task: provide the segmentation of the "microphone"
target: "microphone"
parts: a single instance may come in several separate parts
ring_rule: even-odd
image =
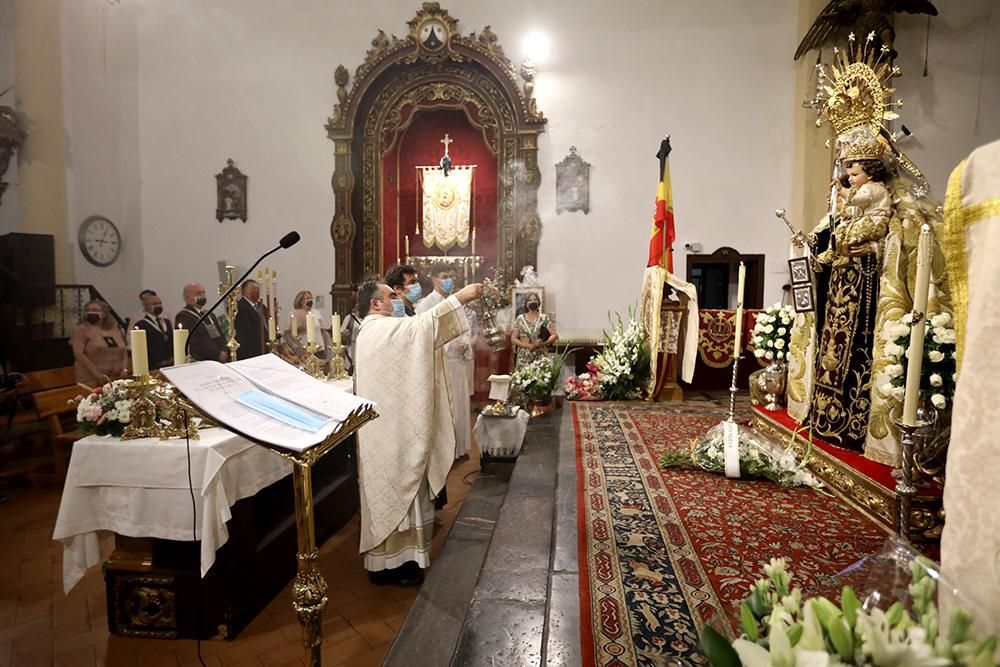
[[[227,289],[211,307],[204,311],[189,332],[189,336],[185,346],[185,354],[187,357],[192,340],[191,334],[200,326],[202,326],[204,322],[213,311],[240,285],[263,260],[280,249],[286,249],[296,244],[301,239],[300,234],[296,231],[291,231],[282,237],[279,242],[279,245],[266,252],[257,259],[250,268]],[[235,322],[230,324],[235,327]]]

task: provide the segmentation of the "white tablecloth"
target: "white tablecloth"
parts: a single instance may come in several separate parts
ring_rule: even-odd
[[[529,419],[528,413],[519,409],[515,417],[509,418],[488,416],[480,414],[476,421],[475,432],[476,442],[481,452],[486,453],[492,456],[513,457],[518,455],[524,439]]]
[[[192,540],[192,508],[188,479],[186,445],[183,439],[164,441],[149,439],[124,441],[108,436],[91,436],[75,442],[53,537],[64,544],[63,571],[64,589],[67,593],[83,576],[87,569],[103,561],[109,555],[102,550],[101,537],[111,532],[132,537],[150,537],[185,541]],[[231,518],[230,507],[241,499],[249,497],[291,473],[293,465],[289,461],[226,430],[217,428],[200,431],[200,439],[191,441],[191,475],[196,507],[195,535],[201,542],[201,572],[203,576],[213,564],[216,552],[229,538],[226,522]]]

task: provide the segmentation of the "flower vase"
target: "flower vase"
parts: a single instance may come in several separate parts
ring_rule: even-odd
[[[554,410],[554,408],[551,395],[543,400],[528,399],[525,406],[531,418],[537,417],[548,413]]]
[[[765,402],[764,409],[771,411],[776,411],[784,408],[784,394],[786,386],[787,366],[784,361],[772,361],[762,372],[760,378],[761,385],[765,394],[764,398]]]

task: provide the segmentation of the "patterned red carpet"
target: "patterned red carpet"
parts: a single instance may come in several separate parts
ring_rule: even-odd
[[[785,489],[767,481],[736,481],[700,471],[662,469],[657,462],[663,451],[682,449],[726,416],[725,408],[711,401],[688,401],[680,404],[602,403],[572,403],[577,449],[581,600],[581,627],[584,663],[603,666],[661,665],[665,656],[676,656],[697,664],[707,663],[697,649],[699,627],[706,624],[737,626],[739,605],[771,556],[785,556],[803,592],[818,591],[831,585],[827,578],[880,547],[886,536],[877,526],[832,498],[807,488]]]

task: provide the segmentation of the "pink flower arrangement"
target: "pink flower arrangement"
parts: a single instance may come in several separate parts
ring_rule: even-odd
[[[587,364],[588,371],[577,376],[572,376],[568,377],[565,383],[565,392],[568,399],[573,400],[601,400],[599,392],[600,382],[600,376],[597,367],[592,364]]]

